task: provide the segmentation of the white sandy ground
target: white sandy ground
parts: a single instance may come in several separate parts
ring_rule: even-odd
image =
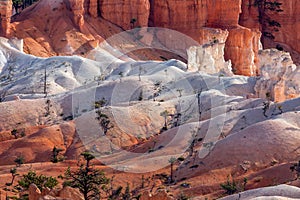
[[[233,195],[223,198],[220,199],[222,200],[234,200],[238,199],[245,200],[295,200],[300,198],[300,189],[297,187],[286,185],[279,185],[277,186],[260,188],[246,191],[238,194]]]

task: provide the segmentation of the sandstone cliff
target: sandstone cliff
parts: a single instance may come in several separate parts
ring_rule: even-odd
[[[2,1],[1,8],[2,35],[8,35],[12,37],[24,38],[24,48],[25,52],[40,56],[63,55],[69,55],[73,54],[82,55],[96,46],[100,42],[118,32],[136,27],[148,26],[170,28],[181,32],[191,37],[201,44],[209,43],[216,35],[203,35],[205,28],[219,28],[223,30],[228,30],[229,34],[225,44],[225,60],[231,60],[233,69],[236,74],[252,76],[259,74],[258,65],[258,52],[260,48],[260,33],[258,29],[261,28],[257,19],[258,12],[257,7],[253,6],[253,0],[188,0],[184,1],[170,0],[151,1],[145,0],[132,0],[114,1],[104,0],[100,1],[94,0],[87,1],[81,0],[61,0],[53,2],[48,0],[40,0],[38,3],[22,11],[21,15],[14,18],[14,23],[10,24],[9,19],[11,8],[11,1]],[[296,31],[300,28],[299,5],[298,0],[284,1],[282,7],[284,11],[270,16],[276,20],[283,26],[275,34],[275,44],[271,40],[264,43],[269,47],[278,44],[291,52],[293,58],[297,59],[300,46],[297,42],[300,38]],[[186,50],[191,46],[185,46]],[[163,43],[168,48],[168,44]]]
[[[300,43],[298,42],[300,39],[300,34],[298,33],[300,29],[300,0],[291,0],[287,1],[281,0],[277,1],[283,4],[279,7],[284,11],[280,12],[269,12],[268,14],[272,20],[274,20],[280,23],[281,27],[278,32],[272,32],[275,38],[274,40],[270,40],[266,37],[265,44],[265,48],[275,47],[278,45],[284,48],[285,50],[290,52],[295,62],[300,63],[300,59],[299,55],[300,49]],[[254,5],[254,0],[243,0],[242,11],[240,18],[240,25],[253,29],[258,28],[262,29],[258,21],[258,9]]]

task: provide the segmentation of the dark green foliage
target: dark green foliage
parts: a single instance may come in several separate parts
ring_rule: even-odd
[[[263,103],[263,115],[266,117],[268,117],[267,112],[269,110],[270,106],[270,102],[268,101],[264,102]]]
[[[235,181],[232,177],[230,181],[230,179],[229,175],[226,182],[222,184],[220,184],[221,188],[225,191],[225,193],[229,195],[239,192],[245,191],[246,187],[247,182],[248,184],[248,179],[246,177],[242,180],[244,181],[237,181],[239,182]]]
[[[98,109],[106,105],[107,103],[107,101],[104,97],[100,100],[95,102],[94,105],[95,109]]]
[[[130,20],[131,28],[135,28],[135,24],[137,21],[137,19],[133,18]]]
[[[63,152],[63,149],[54,147],[52,151],[51,162],[55,163],[60,162],[64,160],[64,157],[60,155],[59,155],[62,150]]]
[[[290,169],[292,172],[296,172],[296,178],[297,180],[300,176],[300,160],[298,163],[294,163],[290,168]]]
[[[52,189],[58,184],[58,183],[57,179],[50,176],[51,177],[48,177],[44,175],[37,175],[36,172],[32,171],[29,171],[28,174],[23,175],[23,178],[18,182],[21,187],[27,190],[31,184],[34,184],[41,190],[46,187]]]
[[[104,135],[106,135],[107,131],[112,128],[114,127],[111,123],[107,115],[102,112],[101,110],[97,110],[96,112],[98,115],[99,116],[95,119],[99,120],[100,124],[100,125],[103,130]]]
[[[13,185],[14,180],[17,175],[20,175],[18,174],[17,173],[17,168],[14,168],[10,169],[10,172],[12,176],[12,179],[10,183],[6,183],[6,186],[10,186]]]
[[[185,160],[185,158],[181,156],[182,157],[178,157],[177,159],[180,163],[181,162]]]
[[[229,176],[228,175],[227,180],[225,183],[221,184],[220,185],[222,189],[226,192],[226,194],[230,195],[235,193],[238,192],[237,184],[233,178],[232,178],[231,182]]]
[[[125,189],[125,191],[123,195],[123,200],[130,200],[131,199],[130,188],[128,182],[127,185]]]
[[[22,0],[12,0],[13,6],[14,7],[17,14],[18,14],[18,10],[22,3]]]
[[[21,156],[23,155],[19,156],[13,161],[15,162],[17,167],[20,167],[23,163],[24,165],[25,160],[23,156]]]
[[[188,196],[181,192],[177,197],[177,200],[189,200],[190,198]]]
[[[12,134],[15,138],[16,140],[18,137],[18,133],[17,129],[13,129],[11,132],[11,136]]]
[[[26,136],[25,133],[25,129],[17,130],[18,129],[13,129],[11,132],[11,136],[12,134],[15,138],[16,139],[20,138],[18,137],[22,137]]]
[[[113,200],[118,199],[119,199],[122,193],[121,193],[123,188],[124,187],[120,186],[115,190],[113,190],[111,196],[110,194],[109,199]]]
[[[161,130],[162,131],[168,130],[168,119],[167,121],[168,116],[170,116],[169,112],[166,110],[162,112],[161,111],[160,116],[164,117],[164,125]]]
[[[72,172],[70,168],[65,172],[65,176],[66,180],[64,183],[65,186],[70,186],[74,188],[78,188],[79,190],[83,195],[85,200],[94,199],[99,199],[101,195],[100,194],[100,186],[103,185],[101,186],[108,184],[109,180],[105,175],[104,172],[98,170],[91,167],[90,166],[90,161],[94,159],[95,157],[89,152],[83,152],[81,155],[83,156],[86,162],[84,166],[83,163],[76,171]]]

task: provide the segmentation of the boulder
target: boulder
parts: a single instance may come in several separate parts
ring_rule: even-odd
[[[40,190],[35,184],[31,184],[29,187],[29,199],[32,200],[39,200],[39,199],[42,195]]]
[[[65,199],[80,200],[84,200],[84,198],[82,194],[80,193],[78,189],[76,189],[69,187],[65,187],[61,190],[60,191],[58,196],[61,198]]]

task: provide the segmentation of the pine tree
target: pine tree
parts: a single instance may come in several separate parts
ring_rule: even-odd
[[[74,188],[78,188],[79,190],[83,195],[85,200],[96,199],[100,199],[100,186],[103,185],[101,186],[108,184],[109,180],[105,175],[104,172],[98,170],[91,167],[90,164],[91,160],[95,158],[91,153],[86,151],[81,154],[84,158],[85,160],[85,164],[83,164],[75,171],[73,173],[69,167],[65,173],[65,178],[68,180],[64,182],[65,187],[66,186],[70,186]]]

